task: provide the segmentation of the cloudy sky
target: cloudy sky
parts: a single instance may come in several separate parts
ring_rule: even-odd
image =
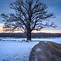
[[[50,12],[53,12],[56,17],[56,18],[49,19],[52,21],[56,23],[55,24],[57,25],[57,28],[55,29],[51,28],[49,29],[57,30],[61,30],[61,0],[41,0],[42,2],[46,4],[48,8],[46,9]],[[6,13],[7,14],[11,12],[13,12],[13,10],[9,8],[9,4],[13,1],[16,1],[14,0],[0,0],[0,15],[2,13]],[[1,24],[4,23],[0,21]],[[0,20],[2,19],[0,16]],[[1,26],[2,25],[0,25],[0,26]],[[47,29],[47,28],[46,27],[46,29]]]

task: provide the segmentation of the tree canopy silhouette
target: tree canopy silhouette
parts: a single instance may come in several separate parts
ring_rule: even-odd
[[[5,26],[4,27],[8,28],[6,27],[10,28],[14,29],[13,30],[19,27],[21,28],[21,30],[25,32],[27,36],[27,40],[31,40],[31,32],[34,30],[40,30],[46,27],[54,27],[56,26],[52,23],[54,22],[49,22],[49,20],[48,19],[52,17],[53,17],[53,13],[48,13],[46,9],[47,9],[47,6],[44,4],[40,2],[42,1],[38,0],[16,0],[16,1],[11,3],[10,6],[11,9],[15,10],[15,13],[11,13],[8,15],[7,15],[3,13],[0,15],[4,18],[5,22]]]

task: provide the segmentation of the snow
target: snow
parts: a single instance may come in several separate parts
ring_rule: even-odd
[[[36,38],[32,40],[37,41],[45,41],[45,43],[48,43],[46,41],[51,41],[56,43],[61,44],[61,37],[57,37],[59,38],[38,38],[40,39]]]
[[[32,42],[26,42],[22,41],[27,39],[25,38],[0,38],[0,61],[29,61],[29,58],[30,52],[33,47],[34,46],[40,42],[38,41],[46,41],[44,42],[48,41],[51,41],[61,44],[61,38],[34,38],[33,37]],[[39,49],[36,50],[39,51]]]
[[[11,61],[16,61],[14,60],[21,61],[28,61],[31,49],[34,47],[32,46],[34,46],[39,42],[21,42],[7,41],[0,41],[0,61],[3,61],[4,58],[6,61],[8,60]]]

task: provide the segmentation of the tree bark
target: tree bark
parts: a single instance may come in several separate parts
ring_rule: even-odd
[[[28,24],[27,33],[27,41],[31,41],[31,31],[30,24]]]
[[[29,30],[27,30],[27,41],[31,41],[31,31]]]

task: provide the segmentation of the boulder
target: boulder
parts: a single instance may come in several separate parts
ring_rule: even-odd
[[[61,61],[61,44],[59,44],[52,42],[44,42],[42,41],[40,42],[32,48],[29,59],[29,61]]]

